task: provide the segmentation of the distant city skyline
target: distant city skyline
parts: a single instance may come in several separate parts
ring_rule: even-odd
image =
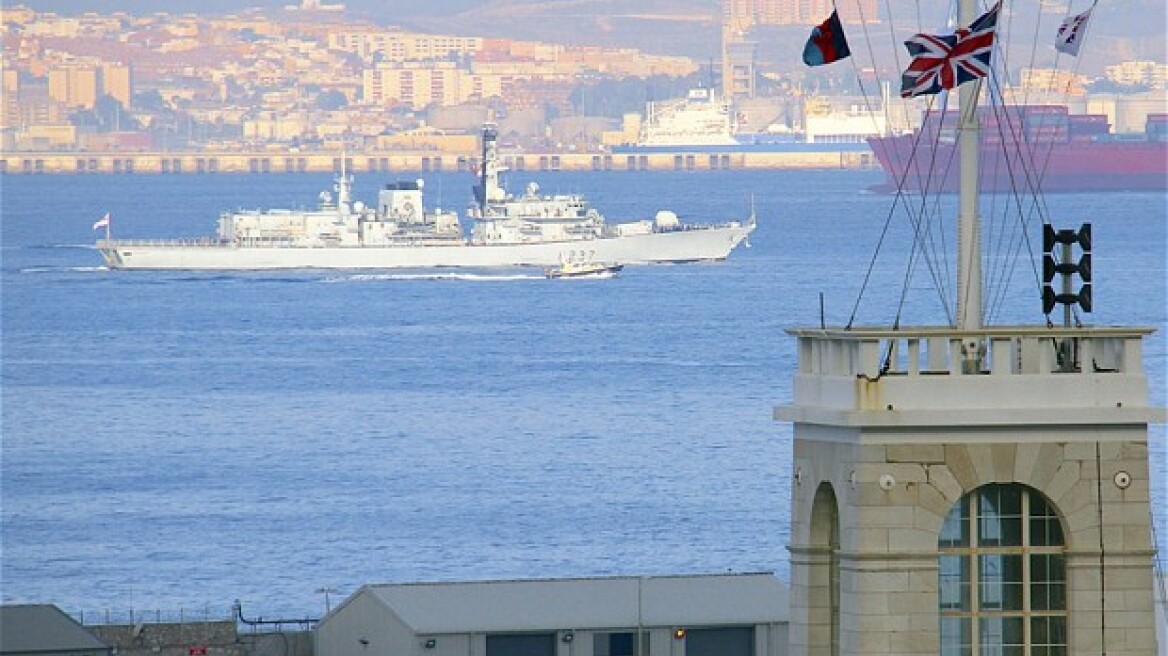
[[[706,60],[720,55],[718,26],[733,6],[749,6],[749,0],[630,0],[622,4],[604,0],[579,0],[571,3],[536,0],[429,0],[423,3],[406,0],[344,0],[346,18],[436,34],[521,39],[570,44],[636,48]],[[1006,4],[1007,14],[1034,15],[1020,9],[1041,4],[1045,20],[1055,23],[1063,16],[1094,7],[1089,50],[1084,65],[1098,56],[1101,60],[1148,59],[1162,63],[1168,60],[1168,38],[1163,27],[1168,19],[1168,8],[1162,0],[1105,0],[1093,6],[1090,0],[1017,0]],[[26,6],[36,11],[73,15],[89,12],[105,14],[122,11],[138,15],[162,13],[214,16],[249,10],[278,11],[286,6],[300,4],[300,0],[177,0],[161,5],[151,0],[16,0],[7,7]],[[839,4],[841,18],[855,18],[865,4],[876,4],[861,10],[866,19],[886,20],[891,16],[902,29],[922,29],[944,23],[945,2],[922,7],[909,0],[847,0]],[[754,35],[764,49],[795,36],[796,25],[790,25],[791,33]],[[752,26],[766,23],[766,18],[748,21]],[[761,9],[779,7],[780,3],[773,0]],[[817,24],[819,19],[806,19],[807,27]]]
[[[127,152],[289,151],[275,160],[268,154],[222,164],[229,168],[301,170],[333,164],[329,153],[351,147],[367,149],[369,170],[389,168],[391,153],[408,150],[464,158],[474,153],[474,132],[488,116],[500,116],[511,145],[593,154],[618,146],[651,141],[648,116],[661,116],[645,103],[691,97],[694,86],[708,86],[721,92],[695,114],[711,118],[656,132],[690,134],[697,124],[712,142],[726,143],[738,135],[796,134],[810,142],[861,143],[869,135],[910,130],[919,112],[899,101],[875,111],[877,119],[854,112],[860,95],[899,76],[887,23],[870,23],[878,0],[851,0],[839,17],[856,43],[881,35],[883,43],[864,50],[868,68],[809,69],[796,57],[808,28],[830,6],[787,0],[731,0],[718,15],[718,0],[640,0],[634,9],[597,0],[450,0],[469,7],[463,14],[405,18],[390,26],[343,3],[292,0],[261,12],[183,12],[180,7],[140,14],[114,8],[72,14],[43,10],[55,0],[35,0],[32,4],[5,10],[0,145],[11,152],[120,152],[105,165],[96,158],[67,159],[54,167],[90,171],[148,167],[144,160],[124,159]],[[1140,37],[1113,14],[1100,17],[1089,56],[1057,62],[1053,37],[1061,15],[1057,9],[1006,15],[1011,34],[1051,40],[1037,51],[1002,39],[1002,94],[1027,103],[1077,103],[1076,112],[1097,116],[1103,132],[1144,133],[1148,114],[1162,112],[1168,65],[1151,61],[1164,34]],[[944,20],[939,5],[911,15],[894,2],[881,4],[895,32],[910,34],[917,22]],[[153,165],[159,172],[198,169],[197,155],[191,159],[159,158]],[[1124,98],[1092,101],[1088,94],[1123,94]]]

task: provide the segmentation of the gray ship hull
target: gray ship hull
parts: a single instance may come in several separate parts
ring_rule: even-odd
[[[481,245],[464,242],[438,245],[407,244],[371,247],[361,246],[259,246],[173,241],[123,241],[99,242],[98,247],[110,269],[175,270],[260,270],[317,268],[334,269],[481,268],[493,268],[523,266],[552,267],[570,259],[635,264],[722,260],[749,235],[755,225],[730,223],[722,225],[645,234],[583,240],[519,244]]]

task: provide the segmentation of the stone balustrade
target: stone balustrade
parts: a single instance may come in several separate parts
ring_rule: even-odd
[[[787,331],[798,339],[798,370],[793,383],[793,404],[776,410],[776,418],[834,425],[933,425],[938,421],[968,421],[975,426],[1009,422],[1022,424],[1155,422],[1163,412],[1149,409],[1141,340],[1155,329],[1148,327],[1100,327],[1078,328],[1030,327],[989,327],[972,333],[942,326],[895,330],[886,328],[820,329],[797,328]]]

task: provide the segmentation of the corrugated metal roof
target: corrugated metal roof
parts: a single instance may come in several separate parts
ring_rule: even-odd
[[[0,605],[0,654],[39,652],[67,652],[109,650],[109,646],[102,642],[77,622],[54,605],[45,604],[41,605]]]
[[[690,626],[768,623],[788,620],[788,587],[769,573],[744,574],[523,580],[438,583],[383,584],[367,586],[362,593],[372,594],[418,634],[583,629],[634,628],[638,626]]]

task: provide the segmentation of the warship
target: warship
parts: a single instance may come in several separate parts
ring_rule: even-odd
[[[482,133],[482,161],[473,190],[475,202],[465,215],[471,224],[468,236],[456,212],[425,209],[422,180],[385,184],[372,207],[352,198],[352,177],[342,168],[332,192],[321,192],[319,207],[309,210],[274,209],[226,212],[220,216],[215,236],[190,240],[128,240],[111,238],[109,221],[96,245],[109,269],[255,270],[317,268],[352,269],[550,267],[570,262],[605,262],[623,265],[724,260],[757,226],[753,210],[746,219],[714,223],[685,223],[671,210],[660,210],[652,217],[612,224],[580,194],[542,194],[536,182],[529,183],[521,195],[510,194],[500,183],[500,173],[506,170],[499,158],[496,127],[487,124]]]

